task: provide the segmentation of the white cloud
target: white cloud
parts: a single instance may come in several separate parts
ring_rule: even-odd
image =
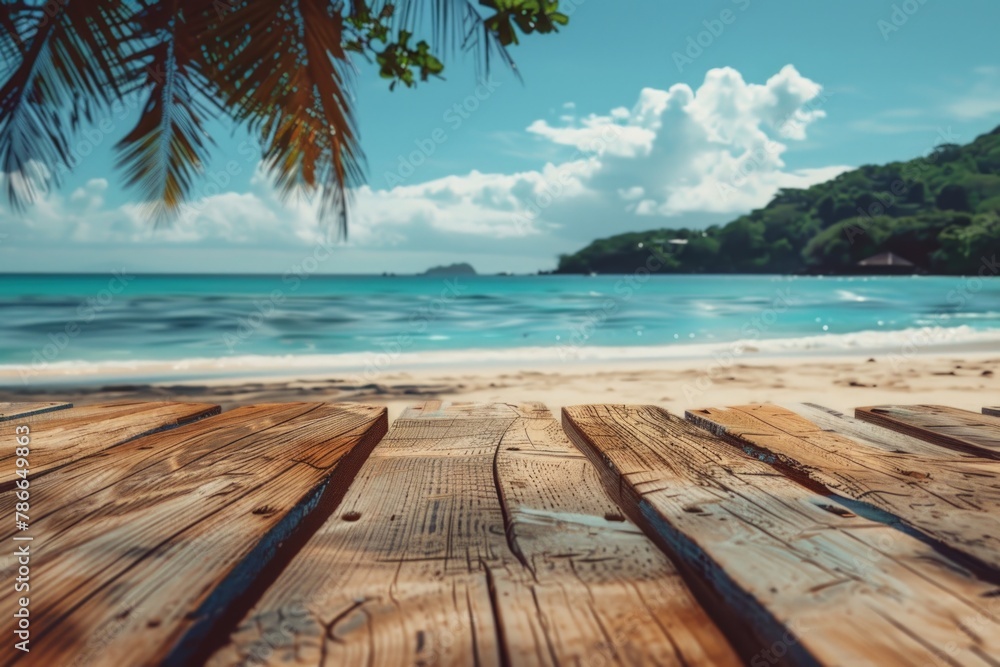
[[[946,105],[946,111],[956,118],[962,120],[973,120],[1000,115],[1000,67],[992,66],[981,66],[974,69],[978,79],[969,92],[954,99]]]
[[[601,166],[586,185],[597,193],[626,202],[642,201],[619,208],[643,216],[673,216],[689,213],[739,213],[765,204],[781,187],[805,187],[843,172],[847,167],[838,166],[788,171],[782,159],[789,141],[804,140],[809,126],[826,115],[818,106],[822,88],[789,65],[763,84],[746,83],[738,71],[727,67],[709,71],[702,85],[695,90],[685,85],[676,85],[667,90],[643,89],[632,109],[618,108],[606,115],[592,115],[571,126],[554,127],[545,121],[536,121],[527,130],[541,138],[598,156]]]
[[[823,118],[821,87],[789,65],[763,83],[747,83],[734,68],[711,69],[696,90],[681,83],[665,89],[643,88],[632,106],[577,118],[570,102],[557,125],[541,119],[530,124],[526,133],[535,140],[577,151],[571,158],[519,173],[486,173],[478,171],[383,190],[365,186],[354,192],[350,247],[357,249],[440,252],[463,248],[489,252],[525,253],[525,249],[549,256],[578,247],[596,236],[667,225],[706,224],[706,214],[716,222],[765,204],[780,188],[803,187],[834,177],[847,168],[839,166],[789,170],[783,159],[789,143],[805,139],[810,125]],[[316,205],[302,198],[282,203],[259,176],[248,193],[222,193],[194,201],[174,225],[152,233],[139,205],[110,210],[103,207],[107,182],[96,178],[66,197],[51,194],[18,222],[20,235],[95,244],[124,243],[180,247],[235,244],[293,248],[313,243],[324,235],[315,222]]]
[[[476,171],[464,176],[451,176],[413,186],[399,186],[390,190],[373,190],[365,186],[356,193],[354,228],[361,243],[374,243],[389,229],[398,238],[412,222],[421,222],[433,229],[455,234],[467,234],[500,238],[536,235],[544,231],[544,219],[525,215],[533,205],[542,208],[558,192],[559,197],[573,198],[585,194],[584,184],[598,166],[595,159],[583,159],[556,165],[548,164],[542,170],[511,174],[486,174]]]

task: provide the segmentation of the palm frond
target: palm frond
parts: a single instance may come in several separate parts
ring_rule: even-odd
[[[481,68],[486,71],[494,54],[513,68],[506,46],[517,42],[516,32],[550,32],[566,21],[554,0],[87,0],[0,0],[0,170],[12,175],[5,180],[7,197],[18,209],[61,180],[60,176],[74,167],[73,138],[82,122],[93,123],[95,112],[136,91],[147,96],[141,119],[117,145],[119,167],[152,205],[156,222],[170,218],[188,196],[209,155],[211,141],[203,124],[213,110],[229,116],[261,140],[264,167],[284,197],[299,193],[320,197],[321,219],[338,218],[340,232],[345,235],[350,188],[364,180],[351,92],[353,70],[347,50],[362,53],[375,42],[383,43],[381,76],[412,85],[415,68],[422,79],[442,71],[436,54],[455,50],[474,51]],[[430,30],[432,46],[423,41],[410,48],[409,36]],[[387,42],[386,35],[395,31],[396,42]]]
[[[224,104],[238,121],[244,122],[259,136],[263,147],[263,167],[273,177],[280,192],[286,197],[298,192],[321,196],[320,214],[324,221],[336,216],[340,233],[346,234],[349,187],[362,181],[361,155],[349,91],[351,67],[343,47],[343,17],[340,7],[325,0],[283,0],[271,3],[243,1],[216,28],[215,40],[228,44],[231,49],[225,59],[209,67],[219,87]],[[250,40],[243,29],[245,25],[261,26]]]
[[[65,0],[47,5],[44,12],[37,6],[22,4],[9,6],[3,25],[8,47],[17,49],[16,63],[10,68],[0,89],[0,170],[12,176],[7,179],[7,197],[15,208],[22,208],[51,186],[60,182],[60,174],[71,169],[75,162],[71,149],[72,138],[81,117],[92,123],[94,107],[107,105],[118,96],[121,71],[120,53],[117,48],[131,13],[124,3],[107,0]]]
[[[148,7],[136,16],[137,33],[132,37],[144,46],[129,55],[128,62],[133,65],[130,71],[138,74],[137,87],[149,92],[137,125],[115,146],[119,151],[118,166],[125,169],[128,184],[139,187],[148,203],[149,215],[157,225],[170,220],[190,194],[195,178],[201,173],[208,158],[212,142],[204,127],[204,120],[208,115],[206,101],[210,86],[200,70],[201,44],[186,17],[202,11],[192,0],[171,0]]]
[[[6,77],[11,68],[17,66],[27,49],[22,37],[26,15],[30,15],[32,8],[16,3],[3,1],[0,5],[0,77]]]

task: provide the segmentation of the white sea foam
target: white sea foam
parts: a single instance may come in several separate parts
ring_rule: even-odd
[[[521,364],[557,366],[583,362],[616,361],[697,360],[731,355],[748,360],[765,357],[806,357],[845,354],[894,354],[909,355],[947,352],[954,350],[1000,353],[1000,329],[979,330],[963,325],[954,327],[926,327],[889,331],[881,330],[787,338],[705,343],[678,343],[674,345],[617,347],[559,345],[496,349],[473,349],[426,352],[405,352],[397,355],[375,352],[265,356],[255,355],[171,360],[63,361],[36,367],[21,365],[0,365],[0,385],[14,387],[36,385],[105,383],[112,382],[166,382],[183,380],[270,376],[341,375],[364,379],[413,368],[439,367],[444,368]]]
[[[840,301],[858,302],[859,303],[870,301],[870,298],[858,294],[849,290],[841,290],[836,290],[836,295]]]

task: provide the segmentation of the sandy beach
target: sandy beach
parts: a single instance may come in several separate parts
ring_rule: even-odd
[[[978,411],[982,406],[1000,404],[1000,353],[980,352],[901,356],[887,355],[771,357],[745,360],[725,366],[711,359],[638,361],[582,361],[571,363],[519,363],[401,368],[382,373],[368,383],[349,373],[298,373],[286,376],[155,383],[106,384],[30,390],[0,389],[0,400],[59,400],[82,404],[125,399],[212,401],[228,408],[251,403],[303,401],[351,401],[387,406],[393,419],[407,406],[425,400],[489,402],[542,401],[556,414],[563,406],[590,403],[656,404],[679,413],[691,408],[765,402],[811,402],[848,413],[858,406],[884,404],[945,404]]]

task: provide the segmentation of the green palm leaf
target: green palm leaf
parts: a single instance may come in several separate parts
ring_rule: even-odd
[[[119,83],[122,67],[118,45],[130,13],[123,3],[106,0],[65,0],[60,3],[49,3],[44,10],[36,5],[6,3],[2,30],[5,53],[14,53],[14,61],[0,90],[0,170],[7,174],[7,197],[16,208],[22,208],[51,186],[60,182],[60,176],[76,164],[71,149],[72,139],[80,118],[92,120],[95,107],[105,106],[120,94]]]
[[[502,65],[517,69],[499,34],[487,28],[479,7],[486,3],[468,0],[381,0],[376,5],[381,9],[392,6],[398,29],[413,32],[429,24],[432,32],[431,46],[437,51],[448,52],[458,49],[472,53],[482,73],[488,72],[494,57],[500,58]]]
[[[190,193],[196,177],[202,173],[212,143],[204,127],[204,119],[209,115],[205,103],[213,90],[201,72],[201,45],[198,33],[187,19],[189,15],[197,16],[202,8],[191,0],[171,0],[147,8],[136,16],[137,32],[132,39],[143,46],[129,55],[128,62],[137,87],[148,92],[142,114],[136,125],[118,144],[119,156],[118,163],[126,172],[128,184],[138,186],[147,200],[148,213],[156,224],[170,220]]]

